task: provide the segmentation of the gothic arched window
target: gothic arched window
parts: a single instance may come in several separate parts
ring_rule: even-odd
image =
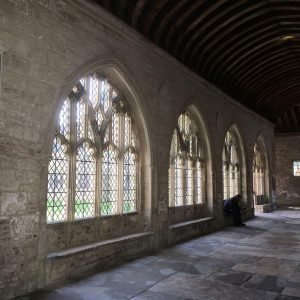
[[[226,133],[222,156],[223,164],[223,198],[226,199],[240,193],[240,168],[238,151],[237,140],[235,136],[231,130]]]
[[[205,202],[205,164],[203,150],[201,144],[201,140],[197,124],[190,114],[191,113],[185,112],[179,116],[178,123],[174,131],[172,140],[170,157],[169,178],[169,206],[180,206],[197,204],[201,204]]]
[[[254,147],[253,169],[253,190],[256,196],[260,196],[265,194],[265,161],[263,153],[261,149],[257,143],[256,143]]]
[[[127,104],[125,100],[108,79],[100,75],[94,73],[86,76],[78,82],[64,101],[59,114],[52,150],[52,155],[49,162],[48,170],[47,223],[93,217],[99,215],[110,215],[128,213],[137,211],[138,163],[137,140],[133,121]]]

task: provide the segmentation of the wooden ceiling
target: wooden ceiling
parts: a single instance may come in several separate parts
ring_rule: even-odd
[[[92,0],[125,22],[194,71],[224,91],[238,101],[276,124],[276,132],[300,132],[300,0]]]

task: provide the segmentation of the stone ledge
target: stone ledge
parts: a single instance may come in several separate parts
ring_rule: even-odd
[[[256,211],[259,212],[268,213],[273,211],[273,207],[271,203],[267,203],[267,204],[256,205],[255,208]]]
[[[143,237],[150,236],[154,233],[150,231],[146,232],[145,232],[128,235],[116,238],[106,240],[86,245],[82,246],[75,247],[68,249],[60,251],[49,253],[46,258],[50,260],[64,258],[77,254],[83,253],[83,252],[96,250],[101,247],[105,245],[113,244],[121,242],[124,242],[129,240]]]
[[[193,220],[177,223],[169,226],[169,230],[176,229],[184,227],[191,225],[202,223],[204,223],[211,220],[215,219],[215,217],[204,217],[206,218],[201,218]]]

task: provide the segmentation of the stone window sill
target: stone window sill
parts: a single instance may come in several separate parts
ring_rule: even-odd
[[[204,217],[206,218],[201,218],[193,220],[177,223],[169,226],[170,231],[171,230],[180,228],[185,227],[191,225],[203,223],[205,223],[214,219],[216,218],[212,217]]]

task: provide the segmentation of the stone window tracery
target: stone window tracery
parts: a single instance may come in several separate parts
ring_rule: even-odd
[[[137,148],[137,140],[133,121],[126,101],[105,76],[94,73],[86,76],[79,81],[65,100],[59,113],[50,161],[48,167],[47,219],[47,223],[92,217],[137,212],[138,166],[139,158]]]
[[[172,140],[170,157],[169,178],[169,206],[174,206],[175,207],[188,205],[201,204],[205,202],[205,163],[203,151],[201,144],[201,140],[197,124],[188,111],[179,116],[178,123],[174,131]]]

